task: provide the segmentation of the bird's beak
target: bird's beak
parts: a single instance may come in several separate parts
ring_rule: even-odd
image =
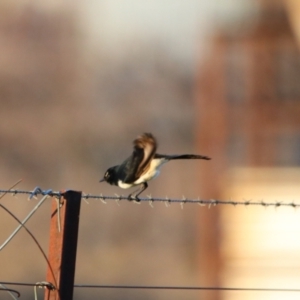
[[[101,178],[103,179],[99,180],[99,182],[104,182],[105,180],[105,178]]]

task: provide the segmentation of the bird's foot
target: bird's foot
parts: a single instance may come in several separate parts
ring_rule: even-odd
[[[130,194],[127,198],[129,201],[132,201],[140,203],[140,199],[135,195]]]

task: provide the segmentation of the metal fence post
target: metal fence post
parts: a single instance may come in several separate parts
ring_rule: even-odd
[[[73,294],[77,246],[81,197],[81,192],[79,192],[70,190],[62,194],[63,197],[60,199],[61,206],[58,214],[58,210],[57,199],[52,198],[51,219],[50,230],[49,251],[48,258],[50,265],[47,270],[46,281],[52,283],[57,289],[52,291],[48,289],[45,290],[45,300],[73,300]]]

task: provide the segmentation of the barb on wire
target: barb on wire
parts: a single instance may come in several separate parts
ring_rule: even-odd
[[[165,203],[167,207],[172,203],[178,203],[183,207],[184,204],[198,204],[201,206],[208,206],[208,208],[213,207],[211,206],[230,205],[235,207],[238,206],[255,206],[272,207],[276,208],[283,207],[300,208],[300,203],[292,202],[288,202],[274,201],[266,202],[262,200],[256,200],[258,201],[251,200],[235,201],[231,200],[203,199],[188,199],[184,197],[181,199],[161,198],[153,197],[149,196],[145,198],[139,198],[141,202],[151,202],[150,206],[155,202],[160,202]],[[65,193],[52,191],[51,189],[47,190],[43,190],[38,187],[31,191],[19,190],[15,189],[5,190],[0,190],[0,194],[25,194],[30,195],[31,198],[38,195],[46,195],[59,198]],[[107,196],[100,194],[99,195],[83,194],[81,199],[88,200],[100,200],[106,204],[106,201],[113,200],[118,202],[122,200],[128,200],[128,197],[121,195]]]
[[[2,198],[15,187],[23,180],[21,179],[19,180],[15,183],[7,190],[5,191],[7,192],[3,192],[1,196],[0,194],[0,200]]]

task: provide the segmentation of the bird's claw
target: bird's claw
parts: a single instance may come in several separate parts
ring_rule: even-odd
[[[140,202],[140,200],[136,195],[132,195],[130,194],[127,198],[129,201]]]

